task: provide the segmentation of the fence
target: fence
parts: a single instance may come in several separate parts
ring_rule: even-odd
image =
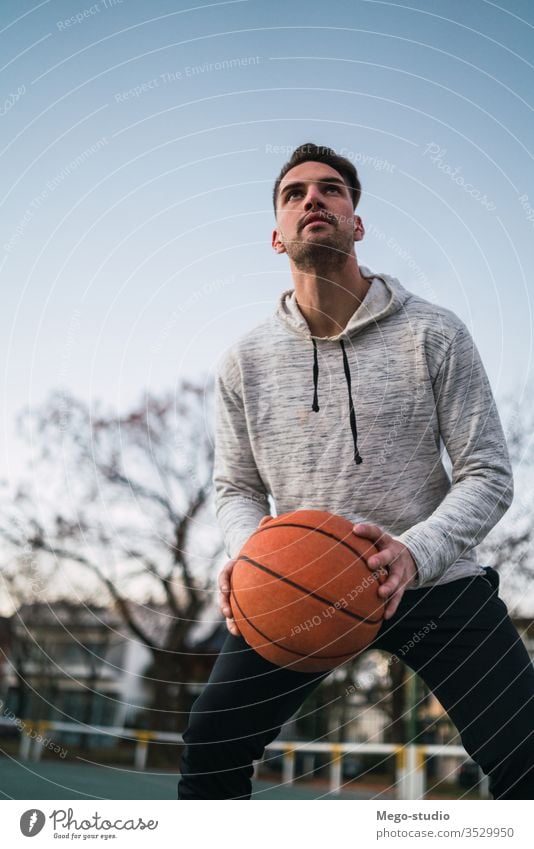
[[[331,757],[329,786],[330,792],[338,792],[343,784],[342,776],[343,756],[350,754],[375,754],[394,755],[396,763],[396,790],[398,800],[415,800],[424,798],[426,790],[425,764],[427,756],[442,757],[453,757],[463,761],[469,757],[462,746],[446,745],[350,743],[339,744],[307,742],[293,742],[279,741],[268,745],[265,750],[280,751],[284,754],[282,777],[284,783],[292,784],[295,779],[295,761],[297,752],[329,752]],[[482,776],[479,786],[481,798],[489,798],[487,777]]]
[[[415,800],[424,798],[426,787],[425,764],[427,756],[442,757],[453,757],[464,761],[468,756],[462,746],[444,745],[349,743],[340,744],[292,741],[275,741],[267,746],[265,751],[280,751],[283,757],[282,782],[291,785],[295,780],[295,757],[297,752],[330,753],[329,792],[338,793],[343,783],[342,775],[343,757],[350,754],[382,754],[395,756],[397,799],[402,800]],[[19,757],[23,760],[40,761],[44,745],[44,735],[53,732],[73,732],[77,734],[103,735],[135,742],[133,765],[135,769],[142,770],[146,768],[149,742],[183,743],[182,736],[175,732],[165,732],[107,726],[85,726],[74,723],[55,721],[25,721],[20,740]],[[481,797],[489,798],[487,781],[484,777],[479,786]],[[256,775],[261,764],[259,760],[255,768]]]

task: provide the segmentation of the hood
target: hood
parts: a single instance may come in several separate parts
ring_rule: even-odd
[[[359,466],[363,461],[358,446],[358,436],[355,410],[352,397],[350,367],[344,342],[358,333],[369,324],[376,322],[398,311],[409,296],[409,292],[404,288],[396,278],[386,274],[376,274],[364,266],[360,266],[360,274],[372,282],[364,299],[347,323],[343,331],[336,336],[328,337],[317,337],[312,335],[308,324],[298,306],[294,289],[284,291],[278,300],[276,316],[289,331],[311,341],[313,348],[313,362],[311,366],[313,385],[313,396],[311,408],[315,413],[320,410],[318,397],[319,379],[319,365],[317,347],[317,340],[328,341],[338,341],[342,352],[344,372],[347,386],[349,407],[349,420],[354,449],[354,463]]]
[[[384,273],[376,274],[366,267],[360,264],[360,272],[362,276],[371,280],[371,285],[364,299],[352,316],[341,333],[330,337],[313,337],[307,322],[300,310],[296,298],[295,289],[285,290],[279,297],[275,314],[288,330],[310,340],[315,339],[321,339],[325,341],[340,341],[356,334],[368,325],[398,311],[410,294],[396,278]]]

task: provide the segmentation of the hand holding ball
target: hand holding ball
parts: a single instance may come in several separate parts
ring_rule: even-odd
[[[263,657],[276,665],[303,672],[327,671],[343,663],[366,648],[376,635],[383,621],[384,603],[376,591],[386,577],[385,570],[371,571],[365,563],[377,550],[369,540],[354,535],[352,522],[324,511],[303,510],[265,518],[242,548],[232,569],[230,602],[233,616],[244,640]]]

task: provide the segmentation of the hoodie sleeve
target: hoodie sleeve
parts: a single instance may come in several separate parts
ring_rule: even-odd
[[[218,373],[215,384],[215,429],[214,476],[216,516],[223,535],[225,548],[229,558],[234,558],[248,538],[255,530],[263,517],[270,514],[268,496],[254,459],[250,443],[243,401],[235,386],[230,385],[231,366],[229,365]]]
[[[441,437],[449,455],[452,465],[451,488],[443,500],[430,516],[396,537],[408,547],[414,558],[419,572],[417,586],[439,578],[458,557],[481,542],[510,506],[513,496],[513,476],[505,438],[487,375],[476,347],[467,327],[461,323],[453,338],[433,382],[433,390]]]

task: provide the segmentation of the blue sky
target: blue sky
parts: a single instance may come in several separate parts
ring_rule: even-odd
[[[271,251],[271,186],[290,149],[305,141],[330,145],[354,160],[364,188],[358,211],[368,231],[357,252],[360,264],[396,275],[406,287],[455,311],[468,324],[481,351],[497,397],[525,397],[532,370],[532,278],[534,222],[533,150],[534,8],[529,2],[379,2],[372,0],[321,3],[248,0],[221,3],[121,2],[22,2],[1,2],[0,166],[2,239],[0,243],[3,477],[17,476],[23,455],[12,424],[20,407],[41,403],[52,388],[65,387],[88,401],[98,399],[123,410],[143,392],[172,389],[181,376],[208,379],[228,345],[273,310],[279,292],[292,286],[287,259]]]

